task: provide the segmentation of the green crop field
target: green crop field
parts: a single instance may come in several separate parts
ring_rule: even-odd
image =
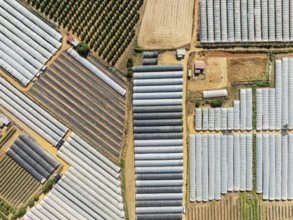
[[[43,13],[49,18],[56,22],[61,26],[65,28],[70,32],[77,35],[82,40],[89,44],[90,48],[97,52],[102,59],[113,65],[116,63],[127,47],[135,35],[134,27],[139,19],[139,10],[143,3],[143,0],[107,0],[109,1],[98,0],[30,0],[25,1],[30,4]]]
[[[32,196],[36,194],[37,191],[41,189],[41,184],[35,179],[25,170],[9,157],[6,154],[0,162],[0,198],[2,199],[14,207],[18,207],[29,200]]]

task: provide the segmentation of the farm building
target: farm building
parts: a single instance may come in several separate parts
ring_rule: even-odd
[[[263,42],[289,42],[293,40],[293,12],[290,8],[292,5],[292,1],[289,6],[289,0],[262,0],[264,1],[257,0],[253,1],[249,0],[199,0],[200,8],[200,21],[201,43],[218,43]]]
[[[1,123],[3,127],[4,126],[8,126],[10,124],[10,120],[5,116],[6,115],[0,114],[0,125]],[[0,126],[1,128],[1,125]]]
[[[72,46],[76,48],[79,42],[73,35],[68,35],[67,38],[67,42],[69,42]]]
[[[284,58],[281,60],[277,60],[275,63],[275,88],[260,88],[256,90],[256,129],[260,131],[263,130],[270,130],[293,129],[293,87],[292,89],[293,81],[293,58]]]
[[[121,193],[120,168],[114,164],[81,139],[80,137],[73,133],[67,140],[57,153],[57,155],[70,164],[70,168],[62,177],[58,182],[54,189],[49,192],[41,202],[27,213],[24,219],[57,219],[83,220],[106,219],[124,219],[123,199]]]
[[[17,163],[37,180],[43,184],[59,165],[59,163],[47,152],[39,145],[27,135],[24,132],[11,146],[7,151],[6,154]]]
[[[176,52],[176,58],[180,60],[184,58],[186,54],[186,50],[183,48],[179,48],[181,49],[177,49]]]
[[[28,93],[30,97],[46,110],[56,117],[93,146],[100,152],[114,161],[118,162],[122,145],[122,141],[124,132],[126,103],[125,103],[126,83],[124,79],[110,72],[100,69],[93,58],[86,59],[78,55],[72,48],[61,54],[48,69],[43,77],[35,83]]]
[[[208,131],[206,130],[213,131],[220,131],[220,130],[224,131],[239,130],[243,131],[247,130],[248,131],[252,130],[252,89],[240,89],[240,100],[233,100],[233,107],[227,108],[196,108],[195,119],[195,130],[198,131]]]
[[[252,134],[236,134],[232,135],[212,134],[196,135],[190,135],[189,139],[190,149],[189,160],[190,158],[190,201],[205,202],[213,200],[221,200],[221,194],[225,194],[232,191],[251,191],[253,188],[252,179]]]
[[[58,50],[61,46],[60,40],[62,37],[59,33],[16,1],[2,0],[0,2],[0,67],[9,74],[19,81],[22,85],[27,86],[32,79],[33,79],[46,63]]]
[[[181,219],[183,210],[182,203],[183,194],[182,190],[183,184],[183,156],[182,111],[182,91],[183,65],[156,65],[154,66],[138,66],[134,67],[133,112],[135,159],[136,199],[136,219]]]
[[[0,77],[0,95],[1,106],[6,110],[12,114],[19,120],[26,125],[31,129],[41,136],[51,144],[55,146],[59,143],[67,132],[68,128],[66,127],[54,118],[21,92],[15,88],[3,78]]]
[[[194,75],[198,76],[200,74],[204,74],[205,62],[203,61],[195,61],[194,68]]]

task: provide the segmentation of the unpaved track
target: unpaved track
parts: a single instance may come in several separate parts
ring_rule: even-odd
[[[192,34],[193,14],[194,4],[194,0],[147,0],[146,8],[140,29],[138,37],[138,43],[142,48],[147,49],[173,49],[177,48],[182,47],[190,43]]]

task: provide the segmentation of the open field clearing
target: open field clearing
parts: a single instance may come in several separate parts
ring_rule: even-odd
[[[0,183],[0,197],[10,204],[16,207],[20,206],[27,201],[41,189],[41,184],[32,176],[14,161],[12,159],[5,155],[0,162],[0,174],[1,178]]]
[[[138,38],[138,42],[139,46],[145,49],[170,49],[182,47],[190,43],[192,34],[192,24],[194,5],[194,0],[172,0],[168,1],[162,0],[148,0],[139,33]]]
[[[194,78],[188,82],[188,90],[192,92],[225,88],[229,86],[234,83],[244,83],[250,81],[254,81],[263,80],[266,71],[267,59],[266,54],[246,54],[242,53],[238,54],[221,52],[210,52],[205,55],[196,54],[195,59],[198,60],[204,60],[206,64],[205,70],[204,71],[205,75],[205,79],[201,80],[196,78]]]
[[[260,207],[259,206],[257,197],[252,195],[246,194],[248,195],[241,195],[239,196],[235,194],[233,195],[226,195],[220,202],[198,203],[190,203],[188,210],[188,215],[187,219],[192,220],[215,220],[213,219],[222,220],[230,219],[237,220],[244,220],[248,219],[250,220],[255,219],[259,219],[259,211]]]
[[[31,89],[28,93],[30,97],[36,101],[45,109],[50,112],[83,138],[94,146],[102,153],[106,156],[117,162],[119,157],[122,145],[122,140],[124,131],[125,109],[125,98],[119,94],[112,88],[82,65],[66,53],[63,53],[50,67],[45,74]],[[123,87],[125,83],[121,78],[109,76],[110,78]],[[91,62],[96,62],[92,58]]]

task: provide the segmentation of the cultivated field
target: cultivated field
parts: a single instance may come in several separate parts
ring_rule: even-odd
[[[5,200],[9,204],[15,207],[19,207],[26,202],[41,189],[41,184],[32,176],[20,166],[13,160],[6,155],[5,155],[0,162],[0,198]]]
[[[200,203],[191,203],[189,206],[187,219],[192,220],[215,220],[213,219],[222,220],[232,219],[235,220],[255,220],[259,219],[259,210],[260,208],[258,202],[258,197],[251,195],[242,196],[244,195],[239,196],[235,194],[233,195],[227,195],[218,202]]]
[[[193,79],[188,82],[188,90],[192,92],[207,90],[219,89],[228,87],[235,83],[244,83],[250,81],[254,81],[263,80],[266,70],[266,63],[267,59],[266,54],[246,54],[242,53],[238,54],[221,52],[210,52],[203,56],[196,54],[195,59],[198,60],[204,60],[206,65],[204,72],[205,74],[205,79],[203,80],[198,79],[198,77],[194,77]]]
[[[124,131],[125,109],[125,98],[120,95],[91,72],[66,53],[63,53],[49,68],[46,73],[31,89],[28,94],[33,99],[45,109],[51,113],[84,139],[106,156],[117,162],[119,157],[122,145],[122,140]],[[108,75],[114,80],[123,87],[125,87],[125,81],[117,76]],[[89,60],[94,63],[97,62],[93,57]]]
[[[148,0],[139,33],[138,39],[138,43],[142,48],[147,49],[171,49],[185,46],[191,42],[193,20],[194,2],[193,0],[171,0],[167,1],[163,0]]]
[[[262,212],[261,210],[262,219],[271,220],[275,220],[292,219],[293,217],[293,206],[292,202],[263,202],[261,206],[262,206]]]
[[[139,10],[143,3],[143,1],[127,0],[118,1],[114,0],[105,1],[99,0],[64,0],[60,1],[50,0],[45,0],[43,1],[27,1],[30,3],[40,12],[44,13],[48,18],[53,20],[83,41],[89,44],[90,48],[98,52],[100,57],[115,66],[115,64],[126,49],[135,35],[134,27],[139,19]]]

